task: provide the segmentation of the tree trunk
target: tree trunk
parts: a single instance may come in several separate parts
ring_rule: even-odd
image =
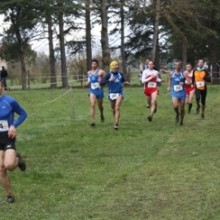
[[[91,25],[90,8],[90,0],[86,0],[85,3],[85,11],[86,27],[86,47],[87,63],[87,69],[88,71],[91,67],[92,54],[92,50],[91,39],[92,39],[91,34]]]
[[[55,62],[56,64],[54,51],[53,36],[53,31],[52,27],[53,29],[52,19],[51,15],[49,15],[47,16],[48,32],[49,49],[50,71],[50,75],[51,73],[50,82],[51,83],[50,86],[51,88],[55,88],[57,87],[56,72]]]
[[[63,16],[63,12],[60,12],[58,16],[59,24],[59,35],[60,47],[61,63],[61,70],[62,86],[64,88],[68,88],[67,70],[66,60],[65,47],[64,28],[64,23]],[[59,7],[62,8],[62,7],[63,6]]]
[[[160,13],[161,6],[161,2],[160,0],[156,0],[156,13],[154,27],[153,41],[152,52],[152,58],[155,62],[156,61],[156,58],[158,46],[158,41],[159,29]],[[158,61],[160,59],[158,58],[157,58]],[[157,65],[159,65],[158,63]]]
[[[182,60],[183,68],[184,68],[187,62],[187,39],[183,37],[182,44]]]
[[[211,73],[211,82],[214,84],[218,84],[220,83],[218,70],[217,65],[217,50],[218,48],[214,45],[211,44],[210,47],[210,59],[211,71],[210,75]]]
[[[22,39],[19,29],[18,31],[17,29],[16,33],[16,37],[18,42],[19,48],[19,52],[20,56],[19,56],[21,67],[20,65],[21,71],[21,78],[22,88],[23,90],[27,89],[27,82],[26,84],[27,80],[26,81],[27,74],[25,60],[25,55]]]
[[[22,88],[23,90],[27,89],[27,82],[26,77],[27,79],[27,74],[25,62],[25,54],[22,52],[20,52],[20,58],[21,70],[22,84]],[[23,50],[23,48],[20,48],[20,50]]]
[[[110,58],[109,42],[108,37],[108,5],[107,0],[101,0],[101,26],[102,24],[101,33],[101,38],[102,56],[102,68],[106,71],[108,71],[109,68]]]
[[[120,9],[121,25],[121,51],[122,67],[122,71],[125,76],[126,79],[129,80],[130,80],[128,75],[126,63],[125,50],[125,45],[124,47],[125,41],[124,43],[125,34],[125,30],[123,29],[125,29],[124,25],[125,21],[124,10],[124,5],[125,1],[123,0],[121,0],[120,3]]]

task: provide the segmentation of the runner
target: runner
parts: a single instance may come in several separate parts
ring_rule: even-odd
[[[101,79],[104,77],[105,73],[104,71],[98,68],[99,63],[97,59],[93,59],[91,63],[91,69],[92,70],[88,71],[88,77],[87,86],[90,86],[89,96],[90,98],[90,111],[92,119],[90,126],[95,126],[95,113],[96,101],[98,104],[98,106],[100,113],[101,122],[104,122],[104,115],[103,110],[104,112],[103,103],[103,98],[104,94],[103,90],[100,85]]]
[[[186,69],[184,73],[185,79],[186,79],[185,82],[186,99],[186,104],[188,104],[188,113],[190,113],[192,108],[192,104],[195,91],[195,88],[193,84],[192,83],[193,69],[191,64],[189,63],[187,64],[186,65]]]
[[[182,62],[180,61],[176,61],[175,64],[175,69],[170,75],[168,82],[168,86],[167,90],[170,91],[171,91],[172,101],[173,107],[176,114],[176,123],[179,123],[182,127],[185,111],[185,105],[186,93],[184,88],[185,78],[181,68],[182,68]]]
[[[114,120],[114,129],[117,130],[119,125],[120,113],[120,107],[122,103],[123,99],[123,85],[125,84],[129,84],[125,79],[123,75],[119,70],[119,63],[116,61],[112,61],[110,65],[110,72],[106,74],[102,81],[101,80],[101,85],[103,85],[108,84],[108,88],[109,92],[108,97],[110,101],[111,107],[113,112]]]
[[[11,97],[7,96],[3,94],[4,90],[4,85],[2,81],[0,81],[0,107],[1,111],[0,112],[0,174],[1,182],[7,194],[6,202],[13,203],[15,200],[14,194],[13,196],[11,185],[7,172],[14,170],[18,166],[22,172],[26,170],[26,165],[19,153],[16,153],[16,149],[15,145],[16,139],[16,129],[26,118],[27,114],[23,108],[19,104],[16,100]],[[15,112],[19,117],[14,121],[14,116]]]
[[[150,107],[150,115],[148,116],[148,120],[151,122],[153,118],[154,113],[156,113],[157,109],[157,101],[158,89],[157,85],[158,77],[159,72],[154,69],[154,65],[153,61],[149,61],[148,64],[148,68],[143,71],[142,78],[142,82],[144,85],[144,94],[146,95],[148,104]]]
[[[198,61],[197,68],[195,69],[193,73],[192,82],[195,86],[196,89],[195,92],[197,107],[196,111],[198,115],[199,114],[200,108],[200,100],[201,98],[202,109],[201,118],[204,119],[205,117],[206,95],[207,97],[207,83],[205,82],[209,82],[211,81],[210,76],[206,69],[204,65],[204,61],[205,60],[201,59],[199,60]]]

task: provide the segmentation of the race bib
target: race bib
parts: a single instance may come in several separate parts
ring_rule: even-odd
[[[119,94],[120,93],[111,93],[110,92],[109,97],[111,100],[116,100],[118,98]]]
[[[181,85],[174,85],[174,91],[177,92],[183,90],[183,86]]]
[[[156,82],[148,82],[148,88],[156,88],[157,84]]]
[[[9,128],[7,120],[0,120],[0,132],[4,132],[9,130]]]
[[[200,88],[205,86],[205,82],[203,81],[200,81],[196,82],[197,89],[198,88]]]
[[[100,86],[98,82],[94,83],[91,83],[91,89],[96,89],[100,88]]]

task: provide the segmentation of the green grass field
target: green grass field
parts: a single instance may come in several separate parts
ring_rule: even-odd
[[[104,103],[106,121],[102,124],[97,117],[97,125],[94,129],[89,126],[89,102],[86,89],[58,90],[9,91],[7,94],[17,98],[27,111],[29,116],[25,123],[18,129],[17,149],[26,159],[28,170],[24,173],[17,170],[10,174],[17,203],[11,204],[4,203],[5,193],[1,188],[0,219],[37,220],[41,219],[50,220],[84,220],[88,219],[103,220],[213,220],[220,219],[220,144],[219,140],[220,108],[220,86],[209,86],[207,101],[206,119],[202,120],[195,113],[195,104],[191,115],[186,114],[185,121],[183,127],[175,125],[173,111],[169,94],[165,90],[165,85],[163,85],[158,100],[159,108],[152,123],[149,123],[146,119],[148,112],[142,88],[125,88],[125,98],[121,110],[121,117],[120,126],[118,131],[113,130],[113,118],[107,98]]]

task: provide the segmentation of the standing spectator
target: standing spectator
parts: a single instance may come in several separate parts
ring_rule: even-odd
[[[3,83],[5,90],[7,90],[7,84],[6,80],[8,76],[8,73],[4,66],[2,66],[2,69],[0,75],[1,80]]]

